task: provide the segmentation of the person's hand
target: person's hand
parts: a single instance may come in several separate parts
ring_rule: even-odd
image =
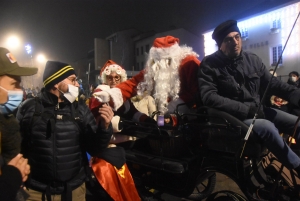
[[[23,155],[21,154],[19,154],[15,157],[10,161],[9,161],[8,165],[10,165],[16,167],[20,172],[22,176],[22,181],[25,182],[28,178],[28,176],[30,172],[30,166],[28,164],[28,159],[23,158]]]
[[[100,115],[100,123],[102,128],[104,129],[108,129],[109,126],[114,115],[113,111],[112,111],[111,107],[106,104],[103,104],[99,109],[98,111]]]

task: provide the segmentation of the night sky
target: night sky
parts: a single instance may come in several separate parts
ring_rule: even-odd
[[[20,36],[23,44],[30,43],[33,49],[33,53],[42,52],[46,55],[48,59],[64,61],[65,62],[74,62],[87,56],[87,52],[93,48],[93,42],[94,38],[104,38],[118,31],[130,28],[135,28],[142,31],[149,31],[154,30],[158,32],[169,30],[171,27],[184,28],[199,36],[204,32],[213,28],[222,21],[229,19],[239,19],[251,15],[256,12],[261,12],[267,9],[275,7],[288,2],[296,2],[293,0],[0,0],[0,45],[4,46],[6,37],[10,34],[16,34]]]

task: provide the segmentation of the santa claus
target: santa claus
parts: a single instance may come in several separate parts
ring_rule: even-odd
[[[105,102],[111,100],[110,103],[115,111],[127,100],[137,94],[142,95],[146,90],[154,97],[158,110],[162,113],[173,113],[175,110],[177,105],[181,103],[186,103],[186,107],[180,107],[178,111],[183,113],[190,112],[191,107],[195,105],[198,93],[197,74],[200,62],[197,58],[198,54],[191,49],[193,48],[186,46],[179,46],[179,39],[172,36],[168,36],[160,38],[156,38],[149,52],[148,59],[146,63],[146,68],[134,77],[126,81],[119,84],[113,89],[99,91],[93,94]]]

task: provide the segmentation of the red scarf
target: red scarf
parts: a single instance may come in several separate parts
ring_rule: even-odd
[[[92,168],[97,179],[101,185],[103,187],[113,200],[120,201],[139,201],[141,200],[135,186],[133,179],[127,166],[126,163],[122,166],[119,170],[106,161],[100,158],[95,157],[92,164]]]

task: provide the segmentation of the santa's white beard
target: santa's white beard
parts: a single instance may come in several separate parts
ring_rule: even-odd
[[[144,91],[148,91],[152,95],[155,100],[158,110],[164,114],[169,110],[167,109],[168,103],[168,98],[174,100],[178,98],[178,94],[180,89],[180,82],[179,78],[178,67],[179,61],[169,61],[169,59],[161,60],[156,62],[156,63],[149,67],[144,76],[144,82],[141,82],[138,87],[138,94],[141,95]]]

